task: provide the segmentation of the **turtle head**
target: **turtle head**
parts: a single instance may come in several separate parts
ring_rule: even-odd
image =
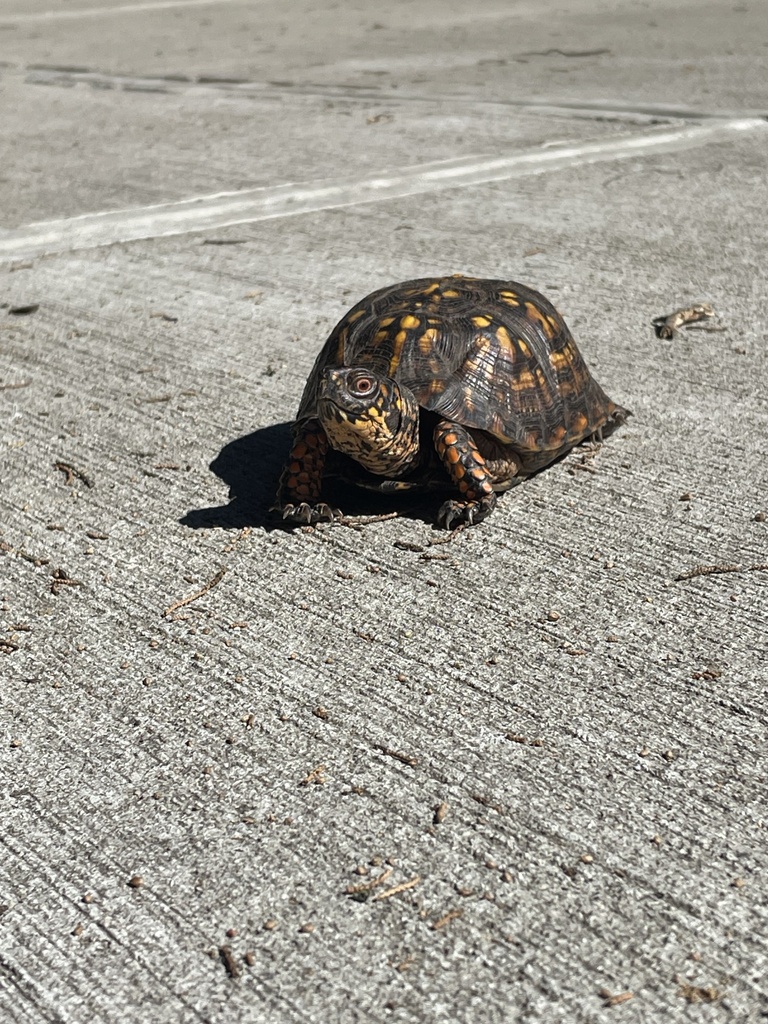
[[[326,368],[321,377],[318,394],[318,417],[332,447],[354,459],[370,472],[383,476],[395,477],[411,466],[418,456],[418,404],[410,390],[388,377],[380,375],[366,367]]]

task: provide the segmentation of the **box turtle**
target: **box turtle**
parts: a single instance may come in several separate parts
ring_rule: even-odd
[[[274,509],[286,520],[303,524],[332,519],[341,514],[322,500],[322,482],[331,462],[338,473],[357,484],[383,491],[442,487],[452,494],[439,509],[438,525],[449,528],[458,523],[477,524],[493,510],[499,493],[557,459],[574,446],[591,437],[601,438],[625,420],[628,412],[609,399],[591,375],[561,315],[543,295],[519,283],[455,276],[408,281],[378,290],[355,305],[336,326],[319,355],[307,382],[294,427],[294,442],[281,478]]]

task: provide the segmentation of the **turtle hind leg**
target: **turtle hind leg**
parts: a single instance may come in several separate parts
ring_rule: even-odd
[[[492,436],[482,431],[473,431],[472,435],[488,471],[494,491],[498,494],[504,492],[517,485],[527,478],[529,474],[523,467],[522,459],[512,448],[510,444],[504,444]]]
[[[331,521],[341,514],[321,500],[322,482],[328,448],[328,440],[320,424],[314,419],[302,424],[297,430],[291,450],[282,473],[275,502],[270,510],[281,514],[283,520],[291,523],[310,524],[323,521]]]
[[[437,524],[447,529],[460,524],[472,525],[487,517],[496,505],[497,500],[492,477],[472,435],[466,428],[452,421],[440,419],[434,428],[433,439],[435,449],[451,480],[462,495],[460,499],[450,499],[442,505],[438,513]]]

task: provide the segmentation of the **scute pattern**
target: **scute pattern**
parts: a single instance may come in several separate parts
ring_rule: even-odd
[[[608,433],[627,413],[609,399],[591,375],[562,317],[547,299],[529,287],[512,282],[453,276],[412,281],[381,289],[364,298],[338,323],[320,354],[305,389],[298,416],[299,422],[316,416],[316,393],[321,370],[336,366],[363,366],[395,379],[410,388],[420,406],[468,428],[485,431],[519,454],[524,471],[534,471],[595,432]]]

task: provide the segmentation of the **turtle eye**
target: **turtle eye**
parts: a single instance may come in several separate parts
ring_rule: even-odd
[[[370,395],[375,391],[377,384],[376,380],[370,375],[363,372],[351,374],[348,379],[348,385],[349,389],[355,396],[362,397],[366,397]]]

